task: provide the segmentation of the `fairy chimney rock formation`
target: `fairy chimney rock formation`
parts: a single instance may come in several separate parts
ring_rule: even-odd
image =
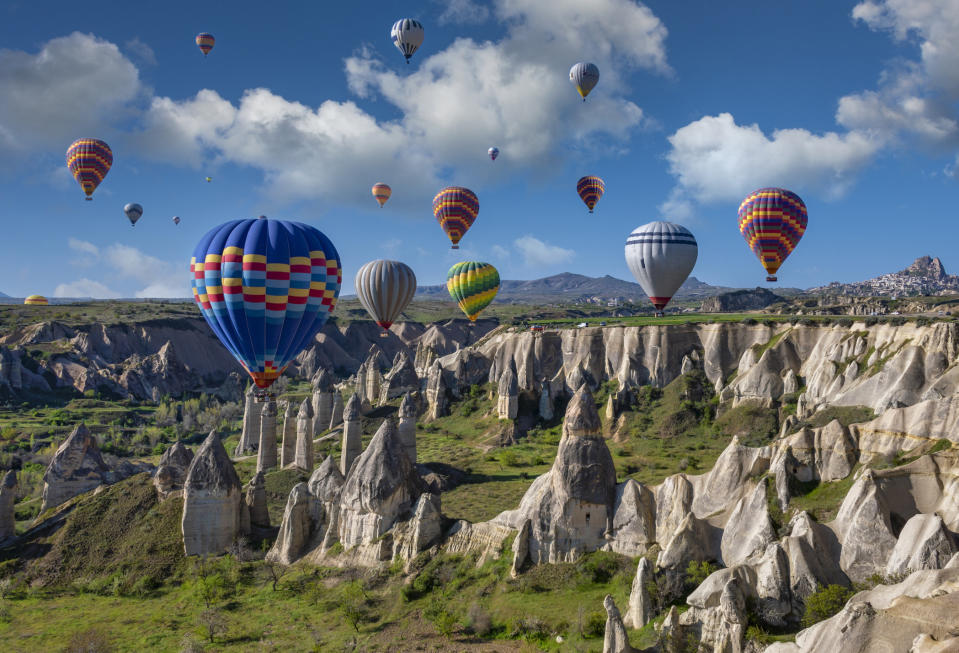
[[[245,404],[241,435],[234,452],[235,457],[245,455],[255,450],[258,445],[259,435],[261,424],[261,414],[265,403],[257,401],[255,394],[256,386],[252,384],[248,389],[245,396]]]
[[[242,487],[232,463],[217,434],[212,430],[197,452],[188,469],[185,483],[182,530],[186,555],[215,555],[227,550],[240,533],[241,519]]]
[[[17,487],[18,486],[16,470],[8,470],[0,483],[0,541],[15,536],[15,503]]]
[[[246,491],[246,505],[249,511],[250,521],[253,526],[261,528],[269,528],[270,524],[267,502],[265,480],[263,471],[258,471],[251,480],[248,485]]]
[[[271,398],[265,405],[261,414],[261,424],[258,448],[257,471],[264,471],[275,468],[277,464],[277,445],[276,441],[277,407],[275,400]]]
[[[342,393],[339,389],[334,391],[333,396],[332,412],[328,428],[332,429],[340,425],[343,421],[343,413],[344,405]]]
[[[154,476],[154,485],[161,499],[167,498],[174,493],[182,492],[184,485],[187,470],[194,457],[193,451],[178,440],[163,453]]]
[[[512,420],[516,418],[518,410],[518,383],[516,373],[511,364],[503,373],[500,377],[498,387],[498,394],[497,407],[499,419],[507,419]]]
[[[363,393],[361,396],[361,409],[365,411],[369,409],[374,403],[378,405],[380,397],[382,380],[382,370],[385,366],[386,362],[381,350],[375,345],[372,345],[368,356],[361,369],[363,373]]]
[[[447,388],[444,377],[443,369],[438,360],[435,360],[429,370],[427,377],[426,396],[428,406],[426,420],[431,421],[437,419],[446,415],[448,410]]]
[[[371,543],[389,530],[400,516],[411,512],[417,499],[426,489],[413,464],[406,455],[395,424],[392,420],[388,419],[381,425],[365,450],[356,461],[347,478],[340,497],[339,538],[342,545],[347,550],[355,546]]]
[[[313,435],[316,436],[328,429],[332,417],[333,399],[333,382],[330,374],[325,368],[321,368],[317,373],[314,379],[312,401],[313,399]]]
[[[280,465],[285,468],[294,462],[296,445],[297,421],[297,410],[293,401],[287,401],[284,416],[283,432],[280,459]]]
[[[417,458],[416,445],[416,404],[411,393],[407,392],[404,396],[399,408],[399,424],[398,422],[399,435],[402,442],[408,458],[415,464]]]
[[[347,476],[354,461],[358,458],[362,451],[361,404],[359,394],[355,394],[349,398],[343,413],[343,431],[341,453],[340,471],[343,476]]]
[[[418,391],[420,387],[420,382],[410,357],[404,350],[396,355],[392,369],[384,376],[380,391],[379,400],[380,404],[384,404],[390,400],[403,396],[406,392]]]
[[[604,599],[604,605],[607,615],[604,638],[603,653],[632,653],[636,650],[630,645],[628,635],[620,613],[611,595],[607,594]]]
[[[648,583],[654,580],[654,572],[653,565],[647,557],[641,557],[637,569],[631,589],[627,612],[624,618],[624,623],[631,628],[637,629],[646,625],[654,616],[654,606],[647,587]]]
[[[101,455],[95,438],[84,424],[79,424],[57,450],[44,474],[41,512],[56,506],[77,495],[93,489],[105,482],[109,469]]]
[[[309,472],[313,469],[313,421],[314,415],[310,398],[306,398],[302,402],[297,416],[296,437],[296,443],[294,457],[294,466]]]

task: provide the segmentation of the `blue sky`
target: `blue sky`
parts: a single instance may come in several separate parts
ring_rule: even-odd
[[[3,226],[0,291],[13,295],[168,296],[189,294],[188,261],[195,244],[208,229],[226,220],[262,214],[307,222],[327,233],[343,259],[346,293],[359,266],[374,258],[396,258],[412,266],[421,284],[441,283],[450,264],[463,259],[489,260],[505,278],[535,278],[564,271],[629,278],[622,246],[632,228],[664,218],[687,226],[700,241],[695,276],[714,285],[755,286],[766,276],[736,229],[736,212],[741,198],[758,186],[783,186],[800,194],[809,208],[809,229],[779,274],[782,285],[800,287],[861,279],[904,267],[921,254],[939,255],[950,272],[959,269],[955,200],[959,190],[959,0],[825,0],[741,1],[526,0],[329,3],[237,1],[221,3],[167,2],[147,8],[128,2],[5,2],[0,12],[0,216]],[[478,220],[454,253],[431,213],[432,195],[449,183],[476,190],[481,206]],[[64,166],[63,153],[75,137],[104,138],[114,150],[114,167],[89,203]],[[390,25],[403,16],[423,21],[426,40],[408,66],[389,39]],[[600,66],[600,83],[583,104],[567,79],[569,66],[584,59]],[[608,190],[591,216],[575,194],[576,180],[585,173],[603,176]],[[394,196],[381,211],[369,192],[377,180],[391,184]],[[199,31],[213,32],[217,44],[206,60],[192,42]],[[135,229],[128,226],[121,206],[136,201],[146,209]],[[492,144],[502,151],[495,164],[485,154]]]

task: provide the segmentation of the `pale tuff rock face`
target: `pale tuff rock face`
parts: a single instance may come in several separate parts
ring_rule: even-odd
[[[96,438],[92,435],[84,424],[79,424],[57,450],[44,474],[43,502],[41,511],[54,507],[75,496],[93,489],[99,485],[108,481],[109,468],[104,461],[97,446]]]
[[[803,601],[819,588],[834,584],[848,587],[851,583],[839,565],[839,543],[833,531],[813,519],[804,511],[797,514],[791,521],[791,534],[780,541],[787,557],[789,569],[789,588],[796,602]]]
[[[333,401],[333,384],[331,375],[325,368],[321,368],[314,377],[313,382],[312,405],[314,415],[312,427],[314,438],[328,429],[332,417]]]
[[[720,651],[741,651],[747,623],[743,588],[738,578],[733,577],[728,580],[722,589],[718,606],[704,609],[694,607],[679,617],[679,623],[687,627],[697,623],[700,624],[700,640],[707,650]]]
[[[313,469],[313,419],[314,415],[310,398],[305,398],[301,404],[297,417],[297,432],[294,461],[294,465],[299,468],[309,472]]]
[[[267,560],[289,565],[299,559],[306,551],[306,547],[313,534],[313,521],[311,517],[311,504],[313,500],[306,483],[301,482],[292,489],[285,508],[283,517],[276,541],[267,555]]]
[[[265,528],[269,528],[270,524],[267,502],[265,479],[262,471],[258,471],[251,480],[247,487],[245,501],[249,514],[251,525],[255,527]]]
[[[825,426],[813,429],[805,428],[790,436],[779,444],[779,456],[784,455],[786,448],[791,448],[798,465],[795,475],[799,481],[806,482],[813,480],[830,481],[846,478],[851,472],[859,457],[858,446],[851,429],[844,426],[837,420],[833,420]]]
[[[396,357],[393,365],[389,372],[384,376],[380,391],[379,399],[381,404],[401,396],[408,392],[418,391],[420,387],[420,381],[413,364],[406,352],[401,351]]]
[[[313,377],[312,382],[312,386],[315,391],[326,393],[331,393],[333,390],[333,380],[331,375],[326,368],[320,368]]]
[[[937,515],[916,514],[905,523],[886,566],[886,576],[892,576],[924,569],[942,569],[957,551],[951,535],[946,530],[941,517]]]
[[[283,434],[280,457],[280,465],[285,468],[294,462],[296,445],[297,419],[297,409],[295,405],[292,401],[287,401],[284,413]]]
[[[398,429],[400,437],[409,460],[415,464],[417,458],[416,437],[416,420],[417,408],[416,403],[411,392],[406,392],[398,410],[399,418]]]
[[[428,405],[427,420],[433,420],[446,415],[448,402],[447,395],[447,388],[442,367],[437,359],[431,366],[427,376],[426,397]]]
[[[184,490],[184,505],[182,523],[185,550],[187,555],[217,554],[226,550],[240,533],[241,521],[241,484],[228,455],[216,433],[212,431],[198,450],[187,472]]]
[[[15,507],[16,493],[18,484],[17,479],[17,475],[15,470],[9,470],[5,474],[0,482],[0,541],[15,536]]]
[[[241,435],[234,452],[235,457],[243,456],[255,450],[258,445],[262,414],[266,403],[256,401],[254,384],[249,386],[245,398],[245,405]]]
[[[603,653],[631,653],[635,650],[630,645],[627,632],[620,613],[611,595],[607,595],[604,599],[604,606],[607,613],[607,619],[605,628]]]
[[[720,530],[712,526],[707,522],[698,518],[693,514],[688,514],[680,523],[676,533],[665,544],[657,559],[657,567],[677,570],[685,569],[690,561],[705,561],[715,559],[721,534]]]
[[[854,581],[861,582],[873,574],[883,571],[897,541],[890,519],[890,510],[885,494],[878,489],[874,472],[867,468],[848,492],[837,513],[833,526],[842,545],[840,564],[845,573]]]
[[[654,606],[646,585],[654,580],[654,574],[653,565],[647,557],[641,557],[639,561],[636,574],[630,592],[628,609],[624,619],[624,624],[631,628],[637,629],[642,627],[654,617]]]
[[[277,424],[277,407],[274,399],[270,399],[265,405],[261,414],[261,424],[259,434],[257,470],[259,472],[275,468],[277,464],[276,430]]]
[[[340,425],[343,421],[343,414],[344,406],[342,394],[341,390],[335,390],[333,394],[333,399],[332,412],[328,428],[332,429]]]
[[[419,496],[411,519],[405,522],[397,523],[393,528],[393,538],[392,560],[412,561],[417,554],[438,543],[442,534],[442,520],[440,494],[423,493]]]
[[[354,393],[349,400],[344,410],[344,421],[340,467],[340,472],[344,477],[348,474],[354,461],[358,458],[362,451],[362,434],[360,416],[360,401],[358,395]]]
[[[340,493],[345,482],[344,478],[332,457],[328,456],[318,468],[314,471],[309,480],[308,485],[311,494],[319,500],[325,503],[333,503],[338,502]]]
[[[723,563],[728,567],[742,562],[756,553],[765,550],[766,546],[776,539],[775,531],[769,515],[766,494],[768,479],[764,478],[749,495],[737,503],[722,533],[721,552]]]
[[[632,479],[628,479],[616,487],[616,496],[614,501],[612,525],[608,537],[610,550],[630,557],[645,553],[656,540],[655,521],[655,496],[648,488]]]
[[[356,461],[347,478],[340,499],[339,539],[346,549],[359,545],[369,544],[389,530],[401,515],[410,511],[425,487],[411,462],[406,455],[395,424],[387,419],[378,430],[366,449]]]
[[[193,451],[187,447],[182,442],[178,441],[165,451],[160,460],[154,476],[154,485],[161,500],[183,489],[187,470],[194,457]]]
[[[499,380],[498,388],[497,407],[498,415],[499,419],[507,419],[512,420],[516,418],[518,410],[518,387],[516,374],[512,367],[508,367]]]

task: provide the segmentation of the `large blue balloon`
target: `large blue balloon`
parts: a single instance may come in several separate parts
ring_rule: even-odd
[[[326,322],[337,301],[342,279],[342,270],[336,249],[328,238],[315,228],[300,223],[266,219],[267,218],[238,220],[223,224],[209,231],[197,245],[191,262],[194,298],[211,328],[220,340],[249,373],[258,387],[266,389],[282,374],[292,359],[311,341]]]

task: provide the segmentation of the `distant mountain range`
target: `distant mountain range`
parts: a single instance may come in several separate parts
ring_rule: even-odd
[[[830,293],[857,296],[899,296],[920,295],[959,294],[959,276],[947,274],[941,261],[938,257],[923,256],[918,258],[906,268],[898,272],[884,274],[868,280],[844,284],[837,282],[810,289],[809,293]]]
[[[563,273],[544,278],[532,280],[502,280],[496,300],[514,303],[607,303],[614,300],[625,301],[647,301],[646,294],[637,283],[623,280],[608,275],[601,277],[592,277],[570,273]],[[689,277],[674,297],[679,300],[701,299],[737,289],[706,284],[695,277]],[[447,299],[449,295],[445,285],[419,286],[416,297],[420,299]]]

